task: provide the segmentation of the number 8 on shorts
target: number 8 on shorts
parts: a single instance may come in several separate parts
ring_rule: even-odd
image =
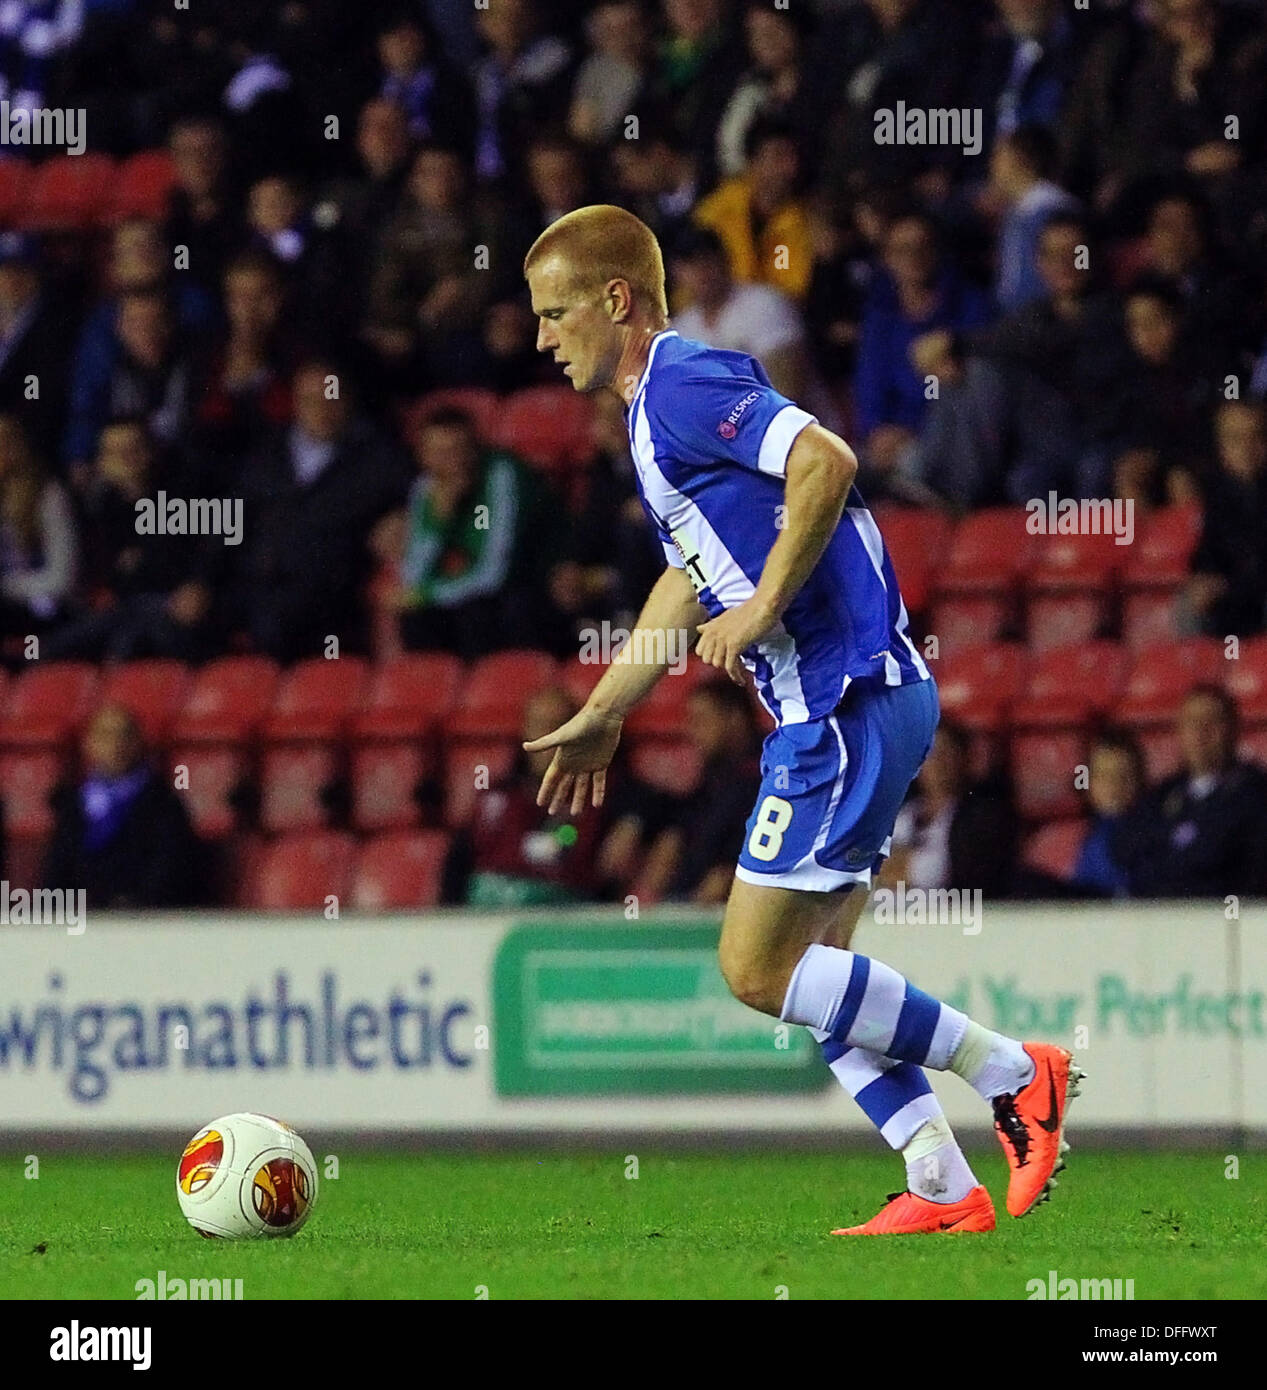
[[[784,834],[792,820],[793,807],[786,799],[773,795],[767,795],[762,802],[747,845],[748,852],[753,858],[765,862],[775,859],[781,850]]]

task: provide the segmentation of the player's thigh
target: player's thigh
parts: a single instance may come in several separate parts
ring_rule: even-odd
[[[870,888],[859,885],[847,893],[843,892],[836,894],[839,908],[832,918],[821,940],[822,944],[844,949],[849,949],[862,913],[870,897]]]
[[[758,886],[737,878],[733,884],[725,913],[719,950],[723,974],[732,982],[758,975],[777,984],[790,975],[808,945],[817,943],[847,949],[870,892],[860,885],[849,891],[819,893]]]
[[[807,946],[822,940],[830,930],[842,904],[840,894],[801,891],[757,885],[735,878],[723,919],[719,950],[721,970],[734,991],[745,999],[759,990],[776,991],[788,978]]]

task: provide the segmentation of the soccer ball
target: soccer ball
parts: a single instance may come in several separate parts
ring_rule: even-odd
[[[306,1143],[290,1126],[259,1113],[235,1113],[210,1122],[189,1141],[181,1157],[176,1180],[177,1200],[186,1219],[202,1236],[232,1239],[291,1236],[304,1226],[319,1193],[316,1162]]]

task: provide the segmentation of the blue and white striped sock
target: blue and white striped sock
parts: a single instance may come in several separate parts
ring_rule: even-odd
[[[822,1030],[810,1028],[834,1076],[856,1101],[891,1147],[901,1153],[906,1164],[908,1190],[930,1200],[944,1203],[962,1201],[978,1182],[944,1118],[943,1111],[922,1070],[911,1062],[899,1061],[839,1042]]]
[[[896,971],[880,962],[847,950],[815,944],[808,947],[793,972],[780,1018],[828,1033],[835,1041],[887,1057],[938,1070],[947,1070],[968,1026],[968,1017],[917,988]]]
[[[942,1109],[921,1069],[912,1063],[903,1062],[837,1041],[824,1031],[811,1028],[810,1033],[820,1042],[824,1059],[841,1085],[856,1101],[890,1146],[900,1152],[926,1121],[942,1116]]]

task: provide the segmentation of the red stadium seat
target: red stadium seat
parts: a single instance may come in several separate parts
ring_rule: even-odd
[[[54,818],[49,798],[63,776],[63,761],[61,753],[50,748],[41,748],[0,753],[0,787],[3,793],[4,827],[6,834],[16,837],[45,836],[53,830]]]
[[[1238,745],[1239,756],[1244,760],[1255,763],[1267,772],[1267,727],[1261,727],[1243,732]]]
[[[1108,595],[1074,592],[1063,594],[1032,595],[1027,602],[1026,624],[1028,646],[1036,653],[1073,644],[1091,642],[1103,632],[1109,621],[1111,600]]]
[[[338,765],[335,746],[325,741],[299,744],[284,744],[269,748],[264,755],[261,770],[260,822],[265,830],[272,832],[320,828],[327,823],[329,813],[322,797],[337,777]]]
[[[480,439],[486,443],[496,443],[499,418],[502,412],[502,400],[495,392],[482,387],[438,389],[407,403],[401,411],[401,426],[407,440],[412,442],[419,426],[438,411],[453,408],[460,409],[471,416]]]
[[[689,696],[701,685],[715,679],[727,680],[724,675],[691,655],[680,675],[669,670],[657,683],[648,696],[631,710],[624,727],[631,736],[678,736],[687,730]]]
[[[373,671],[363,705],[352,717],[351,732],[356,739],[380,738],[397,739],[424,736],[443,723],[456,706],[464,675],[463,663],[455,656],[438,653],[406,653],[381,664]]]
[[[100,676],[95,667],[83,662],[38,662],[26,668],[10,683],[3,719],[0,723],[0,746],[25,747],[62,744],[88,715],[96,702]]]
[[[1174,729],[1168,726],[1142,727],[1133,730],[1144,758],[1148,781],[1154,783],[1178,771],[1181,765],[1181,748],[1178,736]]]
[[[1214,638],[1192,638],[1166,647],[1151,647],[1137,653],[1129,670],[1115,717],[1119,722],[1134,726],[1165,724],[1172,722],[1185,695],[1197,683],[1222,683],[1226,673],[1221,644]]]
[[[6,157],[0,160],[0,226],[7,229],[20,224],[23,210],[29,205],[36,167],[21,158]]]
[[[1036,651],[1094,639],[1104,631],[1109,621],[1116,573],[1124,561],[1124,553],[1112,535],[1056,535],[1033,536],[1030,567],[1026,577],[1026,616],[1028,644]]]
[[[158,220],[165,216],[172,191],[176,182],[176,171],[171,157],[166,150],[156,149],[136,153],[124,161],[118,171],[109,208],[111,219],[119,221],[133,216]]]
[[[446,723],[446,734],[458,737],[492,736],[513,737],[521,732],[523,705],[532,694],[559,681],[559,667],[555,659],[547,653],[525,649],[494,653],[474,663],[468,674],[453,718]]]
[[[265,655],[225,656],[209,663],[196,673],[188,697],[174,722],[172,736],[179,742],[245,742],[252,738],[266,717],[275,697],[280,675],[277,665]]]
[[[1267,722],[1267,636],[1242,641],[1238,658],[1225,663],[1225,688],[1236,701],[1242,722],[1248,726]]]
[[[1127,654],[1120,644],[1106,639],[1067,647],[1051,648],[1038,655],[1032,665],[1020,699],[1013,708],[1013,725],[1017,727],[1065,727],[1083,724],[1093,716],[1110,712],[1125,679]]]
[[[435,906],[441,899],[444,870],[452,839],[447,832],[433,830],[382,834],[366,841],[356,862],[351,901],[354,909],[367,912]]]
[[[1021,507],[997,507],[971,514],[958,523],[950,543],[945,566],[934,578],[935,595],[1002,595],[1008,593],[1025,573],[1035,538],[1026,531],[1027,512]]]
[[[1083,732],[1072,730],[1045,730],[1033,732],[1014,733],[1010,741],[1010,764],[1018,812],[1028,820],[1042,820],[1078,814],[1081,809],[1080,793],[1075,786],[1076,769],[1085,763],[1089,743]]]
[[[1037,828],[1028,838],[1022,856],[1022,862],[1027,868],[1061,881],[1068,881],[1072,879],[1080,851],[1087,832],[1087,822],[1081,818],[1064,818],[1047,822]]]
[[[931,608],[927,625],[929,634],[937,639],[939,659],[982,645],[998,641],[1010,618],[1013,601],[1010,597],[992,596],[952,596],[935,600]]]
[[[56,157],[38,167],[25,205],[19,212],[19,225],[34,230],[83,230],[98,222],[104,222],[111,203],[116,177],[116,165],[108,155],[86,153],[81,155]]]
[[[579,657],[563,664],[560,673],[559,682],[563,689],[580,705],[584,703],[607,669],[606,664],[601,662],[581,662]]]
[[[676,796],[688,796],[697,788],[703,765],[698,749],[688,738],[641,738],[634,743],[630,757],[630,768],[635,776],[655,787]]]
[[[101,703],[119,703],[130,711],[139,723],[146,738],[151,742],[162,741],[168,733],[189,692],[191,681],[189,669],[177,660],[154,659],[130,662],[107,671],[101,693]]]
[[[49,840],[49,835],[42,833],[35,835],[25,835],[11,834],[7,836],[4,873],[11,890],[36,888],[44,885],[44,868]]]
[[[1032,593],[1074,593],[1091,592],[1106,594],[1112,589],[1116,573],[1125,562],[1127,547],[1119,546],[1112,534],[1035,535],[1031,538],[1030,563],[1026,578],[1027,589]]]
[[[1202,521],[1200,504],[1191,503],[1170,506],[1157,510],[1143,519],[1134,544],[1128,547],[1123,582],[1129,590],[1159,587],[1173,589],[1183,584],[1187,577],[1190,558],[1199,538]]]
[[[467,825],[472,818],[476,797],[510,773],[520,750],[517,739],[495,739],[468,739],[446,745],[444,770],[445,790],[445,821],[448,826],[457,828]]]
[[[220,839],[234,832],[237,816],[232,797],[246,775],[246,756],[240,749],[222,744],[196,742],[174,748],[167,763],[173,772],[182,766],[187,769],[188,788],[181,793],[198,834],[209,839]]]
[[[351,772],[354,826],[359,830],[370,831],[406,829],[419,824],[421,809],[415,794],[419,785],[430,772],[431,760],[418,738],[385,741],[373,740],[357,746],[352,753]]]
[[[364,659],[356,656],[344,656],[337,659],[312,658],[298,662],[283,677],[270,713],[263,727],[264,737],[273,742],[341,738],[360,705],[368,682],[368,667]]]
[[[593,406],[589,399],[568,386],[544,385],[521,389],[503,402],[497,436],[500,444],[536,466],[549,469],[574,467],[587,461],[592,452]]]
[[[921,613],[927,605],[937,570],[948,554],[953,525],[946,515],[933,509],[909,508],[884,508],[877,510],[877,522],[894,567],[900,589],[909,613]]]
[[[1183,639],[1176,624],[1176,596],[1173,590],[1159,588],[1128,591],[1123,602],[1122,640],[1133,652],[1152,646],[1173,644]]]
[[[1026,650],[1018,644],[998,643],[947,655],[930,665],[937,682],[941,706],[944,714],[974,732],[997,732],[1007,726],[1011,707],[1020,695],[1029,659]]]
[[[324,909],[328,897],[333,896],[342,902],[347,899],[355,846],[352,836],[341,832],[325,831],[284,835],[266,844],[258,851],[243,887],[242,905],[257,910]]]

